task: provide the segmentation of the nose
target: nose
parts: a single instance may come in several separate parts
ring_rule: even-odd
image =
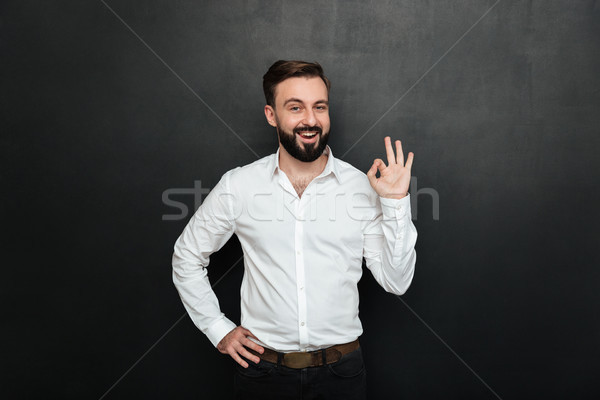
[[[308,126],[315,126],[317,122],[317,120],[313,109],[309,108],[307,108],[304,115],[303,123]]]

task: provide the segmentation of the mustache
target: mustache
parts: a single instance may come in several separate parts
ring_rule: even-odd
[[[322,134],[322,128],[321,128],[317,126],[313,126],[311,127],[304,127],[294,128],[293,132],[296,133],[304,132],[306,131],[317,132],[318,134]]]

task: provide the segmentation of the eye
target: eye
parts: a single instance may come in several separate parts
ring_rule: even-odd
[[[289,110],[293,111],[297,111],[301,108],[298,106],[293,106],[289,108],[291,109]]]

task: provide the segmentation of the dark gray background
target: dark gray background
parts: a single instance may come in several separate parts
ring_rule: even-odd
[[[191,188],[196,180],[211,189],[225,171],[276,151],[276,135],[263,116],[262,75],[276,59],[301,59],[320,62],[331,80],[332,149],[335,154],[364,171],[384,153],[383,137],[390,134],[416,155],[413,173],[419,186],[439,194],[439,219],[434,218],[435,203],[430,195],[413,193],[413,216],[418,232],[416,276],[402,301],[378,286],[367,269],[360,284],[360,311],[371,398],[460,399],[597,398],[600,357],[599,284],[599,206],[600,4],[596,1],[501,1],[476,25],[494,1],[396,1],[270,2],[128,1],[105,0],[139,38],[101,1],[3,1],[0,6],[2,169],[3,276],[2,281],[2,392],[13,398],[176,398],[229,399],[234,364],[219,353],[186,316],[173,326],[185,312],[171,281],[172,246],[191,215],[173,222],[161,218],[179,211],[162,203],[162,192],[174,188]],[[240,262],[215,287],[224,313],[239,323],[239,287],[243,268]],[[215,283],[242,255],[236,238],[211,258],[210,279]],[[193,208],[193,195],[173,196]],[[370,128],[358,145],[347,151]]]

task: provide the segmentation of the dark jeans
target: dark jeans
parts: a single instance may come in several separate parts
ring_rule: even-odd
[[[241,357],[249,364],[248,368],[244,368],[237,363],[234,378],[234,387],[235,399],[246,400],[301,400],[316,399],[331,400],[339,399],[348,400],[366,400],[366,371],[361,348],[352,352],[345,355],[337,362],[319,367],[312,367],[300,369],[294,369],[261,360],[258,364]]]

